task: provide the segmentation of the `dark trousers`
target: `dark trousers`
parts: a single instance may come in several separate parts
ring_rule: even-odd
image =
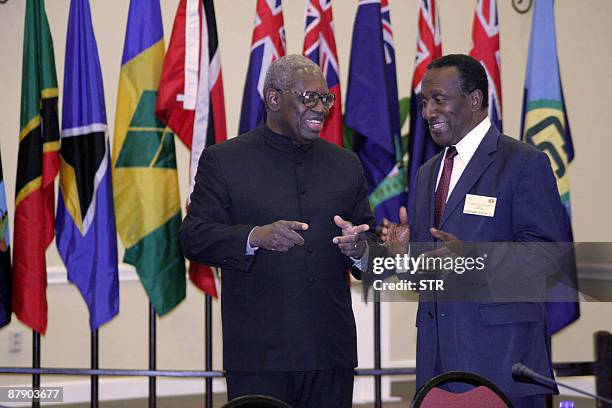
[[[353,381],[354,369],[336,369],[334,370],[301,371],[295,372],[240,372],[230,371],[226,372],[228,400],[247,395],[264,395],[273,397],[285,402],[293,408],[352,408]]]
[[[537,395],[535,396],[524,397],[518,398],[510,398],[513,404],[514,408],[546,408],[546,395]]]

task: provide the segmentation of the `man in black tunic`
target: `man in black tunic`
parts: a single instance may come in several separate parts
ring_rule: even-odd
[[[350,268],[354,276],[359,277],[359,270],[366,243],[357,234],[372,234],[375,224],[368,202],[366,181],[358,158],[350,152],[318,137],[334,101],[319,67],[303,56],[291,55],[274,61],[266,74],[264,92],[267,119],[258,128],[220,144],[205,149],[201,157],[189,208],[181,229],[181,240],[187,259],[222,268],[222,315],[224,360],[229,398],[252,394],[263,394],[279,398],[294,407],[352,407],[353,371],[357,364],[356,331],[346,270]]]

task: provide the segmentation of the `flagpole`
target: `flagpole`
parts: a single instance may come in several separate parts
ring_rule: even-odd
[[[99,358],[98,353],[99,348],[98,345],[98,329],[92,331],[91,340],[91,369],[98,369]],[[98,408],[98,375],[91,375],[91,408]]]
[[[212,371],[212,297],[206,293],[205,298],[205,371]],[[205,382],[205,408],[213,408],[212,380],[213,381],[212,377],[206,377]]]
[[[375,291],[374,294],[374,361],[374,370],[381,370],[381,345],[380,341],[381,337],[381,325],[380,316],[381,312],[380,305],[380,297],[379,292]],[[381,374],[374,374],[374,385],[375,399],[374,408],[382,408],[381,397]]]
[[[32,365],[35,370],[41,368],[40,361],[41,354],[40,343],[40,333],[33,330],[33,355],[32,357],[33,361]],[[40,374],[32,374],[32,384],[33,388],[40,388]],[[40,402],[33,399],[32,402],[32,407],[36,408],[40,407]]]
[[[156,315],[155,310],[152,303],[149,301],[149,370],[153,371],[156,370]],[[149,408],[156,408],[156,376],[149,376]]]

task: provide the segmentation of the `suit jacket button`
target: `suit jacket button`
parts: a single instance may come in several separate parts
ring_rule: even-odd
[[[312,277],[311,277],[307,280],[311,283],[314,283],[315,281],[316,280]]]
[[[311,246],[308,246],[307,248],[307,252],[309,253],[313,253],[313,250]]]

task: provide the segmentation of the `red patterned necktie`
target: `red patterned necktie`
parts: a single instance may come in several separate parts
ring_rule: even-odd
[[[453,166],[454,158],[457,154],[457,149],[453,146],[449,146],[444,157],[443,170],[435,194],[435,227],[438,228],[445,208],[448,194]]]

